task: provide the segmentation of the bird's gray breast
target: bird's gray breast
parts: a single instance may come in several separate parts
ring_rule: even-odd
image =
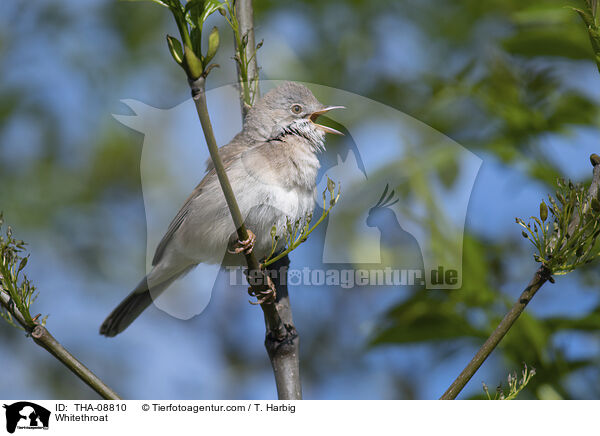
[[[314,194],[319,163],[315,155],[300,149],[290,155],[284,148],[285,144],[276,145],[271,144],[260,150],[252,150],[242,155],[230,172],[233,187],[248,228],[252,229],[257,236],[256,250],[271,250],[271,229],[275,226],[277,234],[281,237],[285,235],[286,223],[305,219],[308,214],[312,212],[314,205]]]

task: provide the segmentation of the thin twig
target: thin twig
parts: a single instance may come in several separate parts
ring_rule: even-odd
[[[253,11],[252,0],[235,0],[235,11],[239,26],[239,34],[241,39],[248,38],[244,48],[245,53],[243,59],[247,62],[246,77],[242,77],[242,73],[239,64],[237,64],[238,74],[238,78],[240,89],[240,97],[242,116],[244,119],[250,107],[247,101],[250,96],[244,94],[251,93],[251,99],[255,101],[259,97],[258,76],[258,65],[256,57],[256,48],[253,21]],[[236,50],[241,50],[236,45]]]
[[[473,358],[447,390],[440,398],[442,400],[448,400],[455,399],[456,397],[507,333],[517,319],[530,301],[543,284],[550,278],[549,273],[544,267],[540,267],[533,277],[529,284],[522,293],[517,301],[503,319],[491,335],[481,347]]]
[[[440,398],[442,400],[448,400],[455,399],[460,392],[507,333],[523,311],[529,302],[544,283],[549,280],[553,283],[552,272],[542,265],[536,272],[531,281],[512,308],[506,315],[491,335],[482,346],[473,358],[447,390]],[[588,190],[588,202],[593,198],[597,198],[600,185],[600,157],[596,154],[591,154],[590,160],[594,168],[592,181]],[[570,229],[576,227],[578,218],[577,214],[569,226]]]
[[[31,325],[14,306],[11,302],[10,296],[2,289],[0,289],[0,303],[33,339],[35,343],[44,348],[104,399],[121,399],[116,393],[101,380],[90,370],[78,360],[55,339],[45,327],[40,324]]]

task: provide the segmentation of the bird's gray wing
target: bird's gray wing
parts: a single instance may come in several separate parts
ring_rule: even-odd
[[[209,179],[216,177],[214,167],[210,166],[207,171],[206,175],[189,196],[177,214],[171,222],[166,233],[161,240],[156,249],[152,262],[152,266],[156,265],[161,259],[168,244],[174,236],[175,232],[179,229],[189,213],[191,204],[201,193],[203,188],[207,183]],[[223,162],[226,167],[230,165],[232,161],[236,159],[243,148],[232,148],[227,149],[222,157]],[[226,145],[220,149],[220,153],[226,147]]]
[[[200,195],[205,184],[211,173],[214,173],[214,169],[206,175],[193,191],[191,195],[187,198],[180,210],[171,222],[166,233],[158,244],[152,262],[152,266],[156,265],[161,259],[167,246],[173,237],[176,231],[179,229],[189,213],[192,201]]]
[[[152,262],[153,267],[159,262],[164,254],[166,248],[176,232],[179,229],[189,213],[192,201],[200,195],[203,187],[209,178],[216,176],[214,166],[210,158],[206,162],[207,168],[205,176],[185,202],[177,214],[171,222],[166,233],[161,240],[156,249]],[[219,148],[219,153],[225,167],[229,166],[233,160],[250,148],[257,144],[245,138],[241,131],[227,144]]]

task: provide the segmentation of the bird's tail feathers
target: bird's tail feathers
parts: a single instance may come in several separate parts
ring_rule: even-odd
[[[113,337],[120,333],[128,327],[153,301],[157,297],[178,278],[188,272],[194,266],[191,266],[181,271],[158,284],[152,284],[152,291],[149,290],[148,281],[148,276],[144,277],[133,291],[113,310],[100,327],[100,334],[109,337]]]

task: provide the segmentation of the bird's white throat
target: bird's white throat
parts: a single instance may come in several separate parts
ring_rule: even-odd
[[[299,119],[285,127],[280,136],[291,135],[296,135],[308,141],[314,152],[321,152],[325,150],[324,144],[325,134],[324,132],[317,128],[313,122],[307,119]]]

